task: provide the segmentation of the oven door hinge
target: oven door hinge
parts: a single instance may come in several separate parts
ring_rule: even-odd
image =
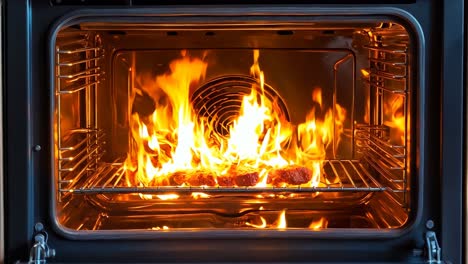
[[[37,264],[41,263],[42,264],[46,263],[46,259],[51,258],[55,256],[55,250],[49,247],[47,243],[48,235],[44,228],[42,223],[36,223],[34,227],[35,231],[34,236],[34,244],[30,250],[29,263],[33,264]]]
[[[441,249],[438,243],[437,237],[435,232],[433,231],[428,231],[426,234],[426,240],[427,254],[428,262],[431,263],[442,263],[441,258]]]

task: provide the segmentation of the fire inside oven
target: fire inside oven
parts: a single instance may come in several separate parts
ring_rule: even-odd
[[[141,230],[159,232],[175,230],[227,228],[232,229],[296,229],[319,230],[334,228],[390,229],[404,227],[410,211],[410,104],[413,91],[410,80],[411,44],[408,31],[396,22],[337,23],[291,24],[277,27],[257,25],[231,26],[104,23],[88,22],[61,28],[55,40],[54,123],[55,209],[58,225],[69,230]]]

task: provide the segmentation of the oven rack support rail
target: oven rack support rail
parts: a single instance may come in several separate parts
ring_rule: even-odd
[[[104,153],[103,146],[103,133],[98,128],[96,111],[97,107],[96,94],[104,73],[102,68],[101,61],[104,57],[104,52],[101,46],[99,37],[79,31],[71,31],[71,32],[57,35],[61,44],[56,46],[55,65],[55,98],[57,118],[54,128],[54,136],[56,140],[56,149],[58,184],[59,189],[70,181],[70,174],[74,175],[75,179],[90,176],[93,170],[97,165]],[[74,114],[80,107],[86,110],[84,115],[78,115]],[[85,98],[85,100],[75,100],[80,103],[70,103],[77,98]],[[65,122],[68,118],[71,122]]]
[[[409,156],[411,127],[410,125],[412,88],[411,83],[409,35],[403,27],[391,23],[380,28],[376,28],[369,31],[370,44],[364,47],[368,50],[369,68],[364,70],[367,74],[365,82],[369,89],[369,108],[367,124],[363,126],[359,125],[355,127],[354,131],[356,151],[362,153],[362,159],[371,166],[381,177],[381,182],[393,190],[391,194],[399,204],[407,208],[410,200],[409,171],[410,161]],[[401,134],[401,142],[391,139],[390,134],[397,132]]]

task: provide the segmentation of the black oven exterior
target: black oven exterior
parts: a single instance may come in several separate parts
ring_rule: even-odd
[[[244,5],[235,0],[221,6],[222,1],[199,1],[193,4],[187,0],[171,6],[168,1],[61,1],[19,0],[3,2],[3,82],[4,144],[6,263],[28,260],[40,222],[48,233],[48,246],[56,250],[56,256],[50,261],[67,262],[280,262],[360,262],[364,261],[419,262],[428,260],[426,236],[434,230],[441,248],[441,259],[455,263],[463,262],[463,202],[465,105],[464,80],[464,1],[378,1],[356,1],[352,4],[342,1],[261,1]],[[50,35],[58,21],[75,14],[90,16],[176,15],[209,16],[273,16],[281,14],[295,15],[346,14],[353,15],[373,15],[392,14],[404,20],[413,19],[412,26],[418,28],[420,47],[424,47],[418,66],[422,68],[417,95],[416,111],[420,117],[417,127],[417,148],[421,158],[417,161],[420,178],[416,182],[419,194],[414,199],[418,205],[409,227],[389,235],[382,232],[353,232],[329,231],[312,236],[287,233],[271,236],[261,232],[246,235],[232,232],[211,233],[205,237],[199,235],[158,239],[135,238],[128,239],[70,240],[54,230],[49,201],[53,195],[50,190],[51,172],[49,113],[51,88],[49,75]]]

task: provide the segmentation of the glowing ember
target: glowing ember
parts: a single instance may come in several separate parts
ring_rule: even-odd
[[[319,220],[311,222],[311,225],[310,223],[309,228],[313,230],[317,230],[327,228],[328,224],[328,222],[326,218],[322,217]]]
[[[125,164],[127,183],[131,186],[177,186],[266,187],[270,186],[285,187],[292,185],[318,186],[321,176],[322,163],[333,140],[336,147],[339,142],[346,117],[346,110],[336,103],[334,109],[325,109],[320,87],[312,91],[312,107],[306,117],[305,122],[295,126],[283,118],[275,108],[275,103],[270,101],[264,94],[264,74],[259,65],[259,50],[254,52],[254,62],[250,70],[252,76],[258,79],[259,86],[251,88],[251,93],[243,98],[239,115],[229,128],[229,135],[221,137],[214,130],[209,120],[198,118],[190,102],[191,88],[204,78],[208,65],[200,59],[188,57],[187,52],[182,52],[182,57],[172,62],[168,73],[153,78],[142,74],[135,79],[139,87],[132,89],[131,100],[145,92],[155,101],[155,110],[147,116],[133,112],[129,118],[132,142]],[[157,195],[160,200],[178,199],[177,195]],[[191,194],[195,198],[209,198],[201,194]]]

